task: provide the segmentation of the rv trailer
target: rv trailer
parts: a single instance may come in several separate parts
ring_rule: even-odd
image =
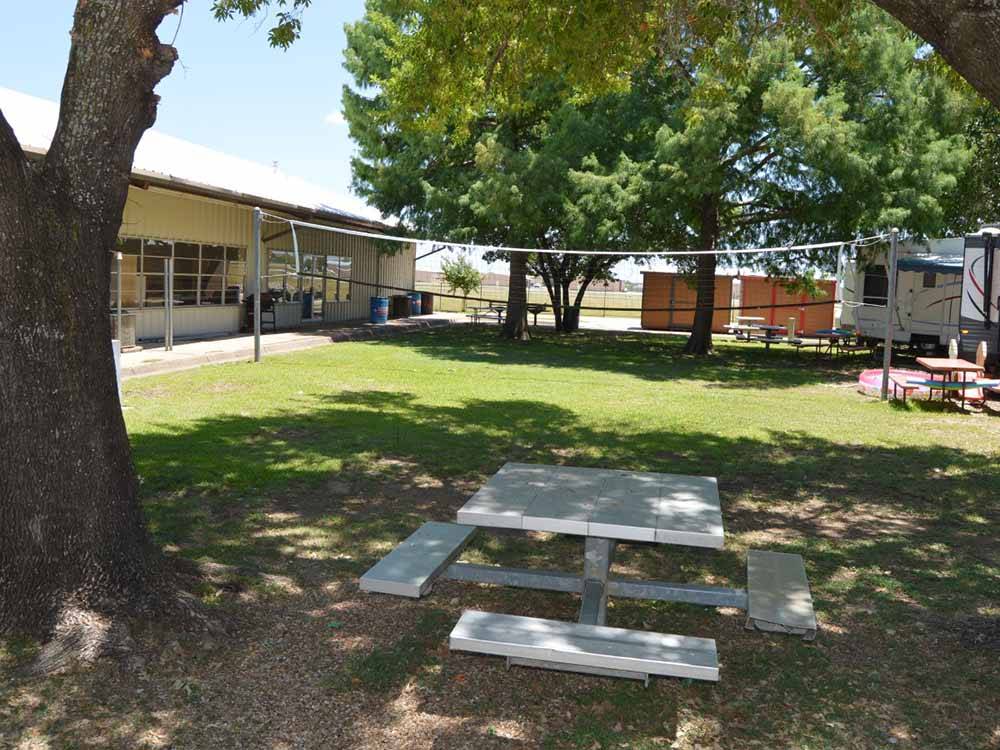
[[[913,242],[900,242],[898,250],[896,302],[894,313],[893,342],[930,351],[936,351],[946,348],[950,340],[959,338],[959,314],[962,291],[964,241],[961,237]],[[841,265],[842,291],[840,326],[854,326],[860,337],[870,342],[882,341],[885,335],[888,291],[887,253],[882,253],[862,264],[857,258],[847,260]]]
[[[978,348],[982,342],[986,342],[987,362],[991,367],[996,365],[1000,348],[1000,228],[988,227],[965,237],[962,294],[960,314],[960,350],[967,359],[974,360]]]

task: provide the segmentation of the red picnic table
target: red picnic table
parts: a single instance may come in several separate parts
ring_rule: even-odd
[[[981,387],[976,382],[975,377],[970,381],[967,376],[969,372],[975,375],[985,372],[985,367],[959,358],[939,357],[918,357],[916,360],[917,364],[927,370],[931,376],[927,384],[931,390],[936,389],[931,383],[936,382],[934,377],[937,373],[942,375],[939,388],[942,392],[942,400],[946,400],[948,392],[959,392],[961,396],[962,407],[964,410],[967,390]],[[957,379],[960,374],[962,379]]]

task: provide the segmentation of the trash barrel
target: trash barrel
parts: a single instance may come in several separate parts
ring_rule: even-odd
[[[405,294],[392,295],[389,317],[393,319],[405,318],[410,316],[411,299]]]
[[[370,298],[370,321],[374,324],[384,324],[387,322],[389,309],[389,301],[387,297],[381,297],[375,296]]]
[[[417,316],[421,315],[422,304],[422,296],[420,292],[412,292],[407,295],[410,300],[410,312],[411,316]]]
[[[427,292],[421,292],[421,313],[428,316],[434,312],[434,297],[433,293]]]
[[[302,319],[311,319],[313,316],[313,304],[314,294],[311,292],[304,292],[302,296],[302,310],[301,315]]]
[[[566,332],[571,332],[579,329],[580,317],[580,308],[577,306],[571,306],[563,308],[563,330]]]

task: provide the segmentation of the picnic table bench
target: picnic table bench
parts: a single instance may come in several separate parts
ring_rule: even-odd
[[[503,305],[489,305],[491,306],[476,307],[470,308],[470,316],[472,324],[476,324],[485,320],[496,320],[498,324],[502,325],[505,312],[507,308]]]
[[[812,637],[817,630],[802,557],[751,552],[747,559],[748,590],[698,584],[637,580],[609,575],[616,544],[624,540],[719,549],[723,546],[722,520],[716,479],[707,477],[507,463],[457,513],[458,524],[428,522],[360,578],[362,590],[415,597],[426,595],[437,578],[582,594],[578,619],[575,623],[466,610],[452,632],[450,642],[453,649],[506,657],[507,664],[637,679],[648,683],[651,675],[667,675],[714,681],[719,679],[715,640],[607,627],[607,597],[638,598],[740,608],[748,611],[747,627]],[[473,564],[455,561],[479,526],[557,532],[585,537],[583,574]]]
[[[920,383],[911,383],[909,377],[893,373],[890,373],[889,378],[893,386],[893,399],[897,398],[900,391],[903,395],[902,401],[905,405],[908,394],[919,391]]]

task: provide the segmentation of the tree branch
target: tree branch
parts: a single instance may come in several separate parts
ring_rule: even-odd
[[[995,2],[980,0],[871,0],[922,37],[985,98],[1000,108],[1000,57],[984,50],[992,51],[1000,47],[1000,10]]]

